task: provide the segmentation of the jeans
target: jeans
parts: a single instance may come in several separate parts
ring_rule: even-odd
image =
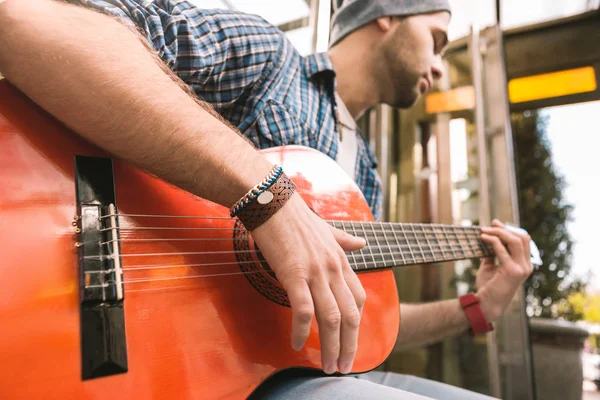
[[[249,400],[373,400],[401,399],[408,400],[493,400],[491,397],[442,383],[412,376],[387,372],[373,371],[368,373],[355,376],[348,376],[340,377],[295,375],[291,374],[272,377],[261,386]]]

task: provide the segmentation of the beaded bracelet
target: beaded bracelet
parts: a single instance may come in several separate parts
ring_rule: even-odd
[[[260,182],[252,188],[230,208],[230,215],[232,218],[236,216],[247,206],[256,199],[272,185],[283,172],[282,166],[274,165],[268,175]]]

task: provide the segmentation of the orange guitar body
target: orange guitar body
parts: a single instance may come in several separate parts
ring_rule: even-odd
[[[320,369],[320,345],[315,321],[305,347],[297,353],[290,346],[291,310],[269,296],[282,296],[268,291],[279,284],[261,265],[256,252],[248,251],[242,261],[235,253],[234,235],[252,251],[253,241],[229,219],[174,219],[125,216],[131,214],[227,217],[229,210],[173,187],[119,160],[113,161],[116,202],[120,215],[122,260],[124,287],[124,315],[128,364],[127,372],[91,379],[82,380],[80,308],[80,271],[76,227],[72,224],[77,213],[74,159],[76,155],[109,157],[59,123],[5,81],[0,81],[0,274],[2,286],[0,293],[0,399],[244,399],[271,374],[292,367]],[[272,162],[280,164],[298,187],[298,192],[315,212],[325,219],[372,221],[372,215],[359,189],[334,161],[316,151],[301,147],[282,147],[263,152]],[[367,371],[380,365],[393,349],[399,328],[399,303],[392,271],[385,270],[358,274],[367,293],[353,373]],[[130,228],[150,226],[194,229],[145,231]],[[139,241],[127,239],[188,239],[193,237],[211,240]]]

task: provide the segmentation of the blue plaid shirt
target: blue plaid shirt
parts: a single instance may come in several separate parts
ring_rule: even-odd
[[[69,0],[76,3],[113,15],[141,30],[161,58],[200,98],[209,103],[226,119],[234,125],[255,145],[260,148],[295,144],[312,147],[335,159],[338,149],[338,143],[335,96],[335,74],[332,63],[326,53],[302,57],[281,31],[258,16],[223,10],[204,10],[186,1],[176,0]],[[377,163],[364,137],[358,132],[358,149],[354,179],[362,191],[376,219],[380,219],[382,198],[380,179],[376,171]]]

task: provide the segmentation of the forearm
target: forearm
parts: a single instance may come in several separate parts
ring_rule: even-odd
[[[401,317],[400,330],[396,345],[396,349],[401,349],[434,343],[467,331],[470,326],[466,315],[460,305],[458,299],[453,299],[421,304],[401,304]]]
[[[148,171],[195,194],[224,205],[230,206],[245,192],[268,173],[271,165],[237,133],[201,106],[160,65],[160,60],[146,48],[135,33],[110,17],[75,6],[49,1],[9,0],[0,4],[0,73],[42,107],[84,137],[115,155],[127,160]]]

